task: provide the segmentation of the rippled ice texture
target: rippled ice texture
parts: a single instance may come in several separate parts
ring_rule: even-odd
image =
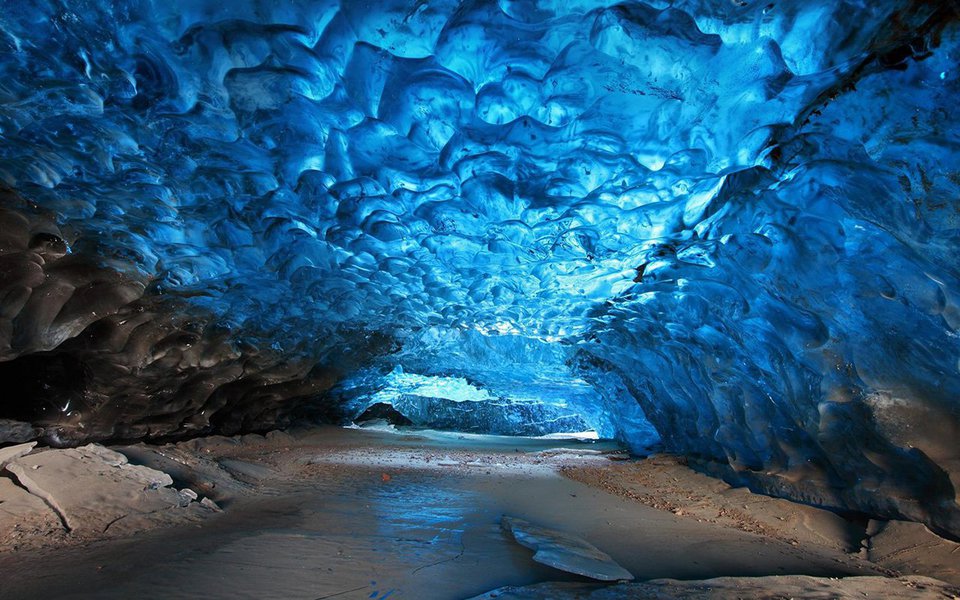
[[[7,262],[0,328],[4,360],[56,348],[57,369],[86,372],[81,404],[58,408],[73,426],[143,436],[268,423],[282,398],[313,396],[337,377],[317,369],[343,365],[343,354],[428,353],[434,372],[461,373],[478,335],[548,343],[599,391],[598,410],[643,429],[638,403],[669,449],[730,466],[725,474],[765,489],[820,503],[923,519],[944,531],[960,532],[955,488],[959,484],[958,193],[960,187],[958,33],[952,4],[900,1],[663,2],[523,1],[234,2],[214,1],[49,2],[22,0],[0,6],[0,179],[26,201],[7,196],[3,238]],[[487,352],[480,369],[490,381],[509,380],[517,364],[534,371],[540,353],[520,357],[514,350]],[[280,389],[309,372],[313,385]],[[133,333],[138,317],[151,335]]]

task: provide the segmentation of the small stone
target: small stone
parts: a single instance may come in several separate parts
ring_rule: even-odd
[[[208,497],[204,497],[200,502],[200,505],[211,510],[215,512],[222,512],[222,510],[217,503]]]

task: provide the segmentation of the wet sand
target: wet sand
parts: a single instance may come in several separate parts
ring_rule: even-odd
[[[784,520],[781,532],[773,526],[750,530],[670,506],[654,506],[604,484],[610,468],[623,469],[636,461],[614,462],[616,448],[607,444],[430,434],[417,435],[325,428],[293,435],[247,436],[241,439],[214,438],[161,447],[136,446],[119,449],[133,461],[172,473],[177,487],[189,487],[216,500],[224,510],[198,521],[143,531],[127,537],[77,544],[62,539],[61,546],[0,552],[1,598],[275,598],[317,600],[322,598],[465,599],[505,585],[589,581],[539,564],[499,528],[504,514],[580,536],[610,555],[639,580],[666,578],[693,580],[730,576],[806,575],[836,577],[890,573],[849,550],[850,532],[843,528],[798,537],[789,533],[797,524]],[[693,473],[676,463],[663,469],[667,473]],[[694,473],[682,485],[702,485]]]

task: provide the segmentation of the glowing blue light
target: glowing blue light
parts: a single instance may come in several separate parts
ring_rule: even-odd
[[[379,383],[383,387],[370,397],[371,403],[379,402],[392,403],[405,394],[409,394],[447,399],[456,402],[479,402],[495,400],[488,392],[468,383],[463,377],[426,376],[413,373],[406,373],[399,366]]]

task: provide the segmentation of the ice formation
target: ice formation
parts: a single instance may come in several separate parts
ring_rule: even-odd
[[[91,1],[80,4],[25,0],[0,6],[0,325],[0,371],[5,387],[0,432],[41,430],[56,443],[260,429],[331,409],[325,391],[367,368],[469,378],[498,397],[534,393],[544,381],[589,382],[588,392],[573,392],[613,434],[627,440],[654,438],[735,480],[778,494],[871,514],[908,516],[959,536],[960,351],[958,297],[960,32],[953,2],[787,0],[779,2],[541,0]]]
[[[625,438],[627,433],[611,424],[609,414],[597,408],[597,396],[583,380],[568,380],[538,382],[534,379],[495,384],[503,393],[486,388],[480,388],[461,377],[429,376],[404,372],[400,366],[385,375],[377,369],[362,369],[348,377],[327,394],[327,403],[340,413],[342,420],[351,422],[383,419],[393,424],[411,425],[433,429],[497,435],[538,436],[565,433],[592,433],[594,437],[614,438],[619,433]],[[641,452],[659,440],[650,426],[647,436],[636,430],[628,432],[633,446]]]

